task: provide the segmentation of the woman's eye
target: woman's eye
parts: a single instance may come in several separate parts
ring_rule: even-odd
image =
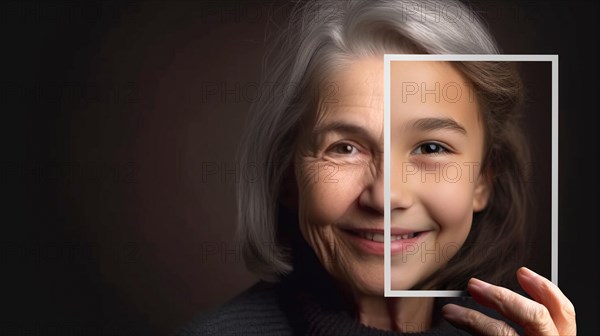
[[[415,154],[439,154],[449,152],[445,147],[439,144],[435,143],[424,143],[417,147],[415,151]]]
[[[339,144],[334,146],[331,150],[333,152],[337,154],[347,155],[351,155],[356,153],[357,152],[357,148],[351,144],[343,143],[344,144]]]

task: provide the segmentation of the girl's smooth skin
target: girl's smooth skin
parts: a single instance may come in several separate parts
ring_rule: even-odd
[[[480,163],[483,157],[484,139],[482,122],[478,112],[478,103],[462,75],[447,63],[437,62],[403,62],[392,62],[391,69],[391,177],[391,227],[423,232],[421,237],[412,243],[407,252],[392,259],[392,289],[410,289],[417,283],[445,265],[456,253],[466,239],[471,228],[473,213],[484,209],[490,196],[486,177],[480,173]]]
[[[386,298],[382,296],[384,285],[383,256],[378,253],[378,243],[360,237],[360,234],[383,232],[383,57],[356,59],[342,70],[334,73],[330,80],[337,88],[335,99],[325,104],[323,114],[314,125],[307,125],[299,140],[295,155],[295,172],[298,190],[298,208],[301,232],[330,274],[346,288],[356,304],[361,324],[387,330],[420,331],[431,328],[433,298]],[[430,252],[451,245],[455,247],[463,244],[470,229],[473,212],[481,210],[488,204],[489,188],[484,177],[473,162],[480,162],[483,154],[483,131],[476,101],[467,93],[464,77],[447,63],[433,62],[404,62],[391,70],[397,84],[412,82],[426,82],[427,88],[435,87],[435,83],[455,83],[464,90],[462,99],[438,99],[433,95],[415,95],[392,99],[392,168],[395,172],[391,182],[391,227],[402,232],[421,232],[414,240],[420,249],[395,253],[392,259],[392,289],[409,289],[444,265],[458,248],[447,249],[436,259]],[[472,279],[469,289],[477,299],[492,297],[483,303],[499,302],[493,307],[504,313],[510,311],[510,318],[526,315],[526,305],[504,304],[513,295],[493,296],[498,289],[492,285],[476,289]],[[431,174],[423,176],[419,173],[450,162],[466,168],[461,179],[437,178]],[[480,321],[479,315],[469,313],[473,320],[465,320],[459,306],[447,306],[444,311],[449,319],[462,326],[473,328],[473,321]],[[544,298],[554,293],[538,279],[528,288],[535,288]],[[528,323],[526,318],[515,318],[515,322]],[[392,88],[396,93],[401,86],[393,84]],[[543,315],[534,315],[530,319],[540,319]]]

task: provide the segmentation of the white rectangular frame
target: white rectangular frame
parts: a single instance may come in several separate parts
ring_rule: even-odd
[[[551,204],[551,281],[558,286],[558,125],[558,55],[500,55],[496,54],[474,55],[458,55],[454,54],[438,55],[413,55],[384,54],[384,202],[384,273],[385,297],[456,297],[468,295],[466,291],[456,290],[391,290],[391,242],[390,203],[391,187],[390,128],[391,84],[390,79],[391,61],[484,61],[529,62],[551,62],[552,74],[552,129]]]

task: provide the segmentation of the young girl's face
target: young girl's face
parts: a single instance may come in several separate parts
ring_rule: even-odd
[[[489,190],[480,171],[484,135],[476,100],[462,75],[446,62],[393,62],[391,69],[391,170],[392,290],[409,289],[445,264],[463,244],[471,227],[473,213],[486,207]],[[366,294],[382,294],[384,281],[383,245],[384,215],[383,148],[383,57],[357,59],[331,78],[329,87],[337,88],[323,105],[323,116],[302,137],[296,153],[296,174],[298,187],[300,228],[304,237],[312,247],[329,273],[352,288]]]

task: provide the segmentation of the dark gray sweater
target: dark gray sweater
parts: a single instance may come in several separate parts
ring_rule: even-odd
[[[282,286],[260,282],[255,285],[222,307],[207,313],[203,313],[187,325],[179,329],[174,335],[181,336],[212,335],[260,335],[264,336],[279,335],[401,335],[401,333],[376,329],[362,325],[346,310],[332,310],[315,302],[295,302],[282,300],[286,295],[281,292]],[[456,329],[443,319],[437,319],[436,324],[431,330],[421,333],[410,333],[410,335],[469,335],[465,332]],[[462,305],[467,305],[469,299],[460,299]]]
[[[398,332],[388,331],[368,327],[359,323],[350,302],[345,301],[338,288],[321,266],[314,265],[309,269],[299,267],[291,274],[278,283],[259,282],[220,308],[200,315],[190,323],[176,331],[176,336],[212,335],[259,335],[263,336],[280,335],[402,335]],[[440,316],[441,306],[450,302],[475,309],[493,317],[503,319],[500,315],[492,310],[477,304],[471,297],[460,298],[437,298],[434,309],[433,326],[430,330],[420,333],[409,333],[413,335],[468,335],[468,333],[455,328]]]

